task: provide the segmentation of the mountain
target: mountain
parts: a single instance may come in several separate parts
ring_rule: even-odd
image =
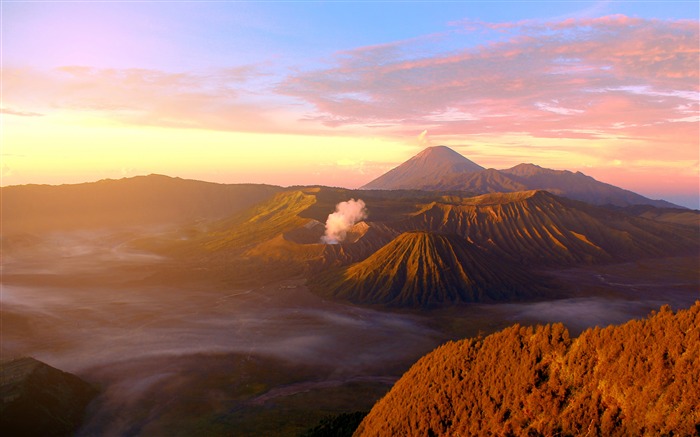
[[[700,301],[690,308],[673,313],[667,306],[645,320],[634,320],[623,325],[589,329],[573,341],[562,324],[533,327],[514,326],[483,338],[474,338],[445,344],[422,358],[405,373],[384,398],[377,402],[355,433],[356,437],[394,435],[439,436],[500,435],[524,436],[583,435],[625,436],[696,435],[700,429],[700,390],[697,365],[700,349],[698,322],[700,318]]]
[[[556,196],[546,191],[526,191],[511,193],[496,193],[455,200],[451,202],[437,201],[422,205],[421,209],[405,219],[390,224],[400,232],[417,230],[450,233],[461,237],[485,249],[501,258],[528,265],[544,264],[549,265],[586,264],[665,256],[681,253],[697,253],[698,229],[644,219],[608,209]]]
[[[2,217],[4,233],[102,228],[112,226],[139,226],[157,224],[176,224],[201,219],[210,220],[230,216],[274,195],[282,188],[268,185],[244,184],[221,184],[175,178],[159,175],[150,175],[114,180],[106,180],[90,183],[58,185],[25,185],[2,187],[0,191],[3,206]]]
[[[72,435],[82,421],[86,406],[97,394],[97,390],[76,376],[56,369],[44,363],[29,357],[3,361],[0,365],[1,382],[0,389],[0,427],[5,435],[40,436],[65,436]]]
[[[390,190],[399,189],[409,189],[439,191],[464,191],[477,194],[534,190],[545,190],[561,196],[597,205],[629,206],[634,205],[648,205],[665,208],[678,207],[670,202],[649,199],[633,192],[598,181],[584,173],[546,169],[533,164],[520,164],[512,168],[503,170],[485,169],[445,146],[439,146],[426,149],[394,169],[367,184],[361,188]]]
[[[363,186],[362,189],[381,189],[385,190],[406,189],[420,189],[433,181],[450,177],[457,174],[478,172],[485,169],[460,154],[445,146],[436,146],[427,148],[397,167],[376,179]]]
[[[534,275],[519,276],[520,268],[536,269],[607,263],[697,253],[700,228],[653,220],[626,213],[624,209],[603,208],[536,190],[466,197],[435,192],[384,191],[355,191],[318,187],[283,190],[270,198],[227,218],[183,229],[180,233],[160,235],[133,243],[140,249],[205,265],[189,271],[205,272],[220,268],[231,283],[250,285],[250,281],[269,281],[291,277],[304,277],[321,286],[313,287],[318,293],[360,303],[401,306],[410,305],[425,307],[461,302],[537,297],[547,290],[519,288],[520,283],[548,284]],[[321,240],[325,230],[324,221],[339,202],[360,197],[366,202],[369,217],[348,230],[346,239],[339,244],[324,244]],[[426,259],[425,267],[403,276],[396,276],[396,266],[423,262],[399,257],[412,254]],[[334,268],[346,268],[351,278],[323,273]],[[432,290],[464,289],[462,294],[431,295]],[[464,277],[449,277],[459,265],[467,265]],[[380,295],[358,294],[360,289],[375,290],[381,283]],[[414,296],[419,283],[428,287],[421,296]],[[445,283],[433,278],[438,270],[445,276]],[[439,268],[449,265],[451,274]],[[427,235],[424,240],[416,238],[421,233]]]
[[[363,261],[352,265],[340,271],[331,272],[311,280],[309,284],[312,289],[327,296],[364,304],[376,304],[390,306],[430,307],[463,302],[474,302],[508,300],[517,300],[545,295],[548,288],[542,285],[542,278],[493,257],[476,246],[457,236],[425,232],[407,232],[400,235]]]
[[[532,164],[520,164],[512,168],[501,170],[500,173],[508,176],[516,182],[524,185],[529,189],[546,190],[555,194],[597,205],[612,205],[616,206],[647,205],[664,208],[678,207],[672,203],[661,200],[652,200],[628,190],[623,189],[597,180],[580,172],[575,173],[565,170],[561,171],[548,169]]]

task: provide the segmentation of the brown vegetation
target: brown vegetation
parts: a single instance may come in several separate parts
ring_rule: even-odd
[[[667,305],[644,320],[631,321],[623,325],[585,330],[576,340],[570,340],[568,331],[560,324],[532,327],[514,326],[487,337],[447,343],[418,361],[375,406],[356,432],[355,436],[458,436],[481,435],[526,436],[532,435],[563,436],[593,435],[606,436],[694,436],[700,427],[700,370],[697,365],[700,359],[700,301],[692,307],[673,313]]]

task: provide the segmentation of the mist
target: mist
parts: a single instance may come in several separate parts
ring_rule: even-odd
[[[254,363],[256,368],[266,370],[255,378],[284,375],[277,384],[292,383],[292,392],[360,384],[387,389],[398,374],[444,339],[418,315],[389,313],[330,302],[310,293],[301,281],[287,281],[259,288],[233,289],[219,285],[160,283],[148,278],[169,265],[167,259],[132,250],[127,243],[134,235],[119,235],[106,232],[51,234],[41,243],[8,252],[1,295],[3,326],[3,358],[32,356],[62,370],[67,371],[101,387],[101,394],[90,407],[89,418],[81,435],[113,435],[163,433],[156,423],[167,423],[168,407],[193,393],[218,405],[225,387],[207,383],[218,378],[247,381],[248,376],[236,373],[232,363]],[[284,391],[256,401],[262,409],[286,396]],[[133,419],[146,416],[143,422]],[[381,396],[370,390],[368,395]]]
[[[302,280],[290,280],[255,288],[230,288],[217,281],[182,283],[151,276],[168,271],[169,259],[135,250],[129,242],[145,235],[143,230],[117,233],[105,231],[55,233],[3,249],[2,342],[4,359],[29,355],[99,386],[102,394],[91,404],[87,422],[78,435],[167,434],[165,426],[204,414],[236,415],[239,410],[263,413],[281,402],[291,402],[303,393],[321,395],[331,389],[352,399],[362,392],[368,408],[413,362],[445,341],[490,333],[514,323],[526,324],[563,322],[575,336],[590,326],[602,326],[644,316],[666,302],[675,307],[688,307],[697,297],[696,278],[680,285],[675,274],[652,282],[643,275],[633,278],[576,268],[560,276],[572,285],[572,298],[523,303],[473,304],[429,312],[390,312],[329,301],[309,292]],[[342,241],[343,229],[366,216],[363,201],[341,202],[327,224],[329,241]],[[261,392],[251,398],[240,397],[250,384]],[[189,399],[196,399],[205,411],[192,410]]]

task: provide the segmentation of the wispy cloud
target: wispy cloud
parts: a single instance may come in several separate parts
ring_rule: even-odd
[[[26,117],[33,117],[42,116],[45,115],[37,112],[26,111],[22,111],[10,108],[0,108],[0,113],[5,114]]]
[[[25,116],[48,114],[68,110],[94,113],[129,124],[255,132],[373,135],[409,139],[428,129],[434,142],[449,138],[464,140],[481,135],[492,138],[521,136],[533,139],[608,139],[675,144],[689,144],[697,149],[699,104],[699,24],[691,20],[647,20],[619,15],[591,18],[589,12],[546,22],[531,20],[502,23],[455,21],[447,32],[338,52],[325,69],[286,70],[287,77],[264,65],[245,65],[198,72],[171,72],[149,69],[112,69],[71,66],[48,70],[9,67],[4,70],[4,113]],[[463,36],[471,42],[456,50]]]
[[[252,65],[201,73],[174,73],[148,69],[101,69],[84,66],[66,66],[49,70],[26,68],[7,68],[4,72],[4,100],[18,107],[32,108],[32,112],[3,110],[14,115],[33,115],[35,110],[50,113],[58,111],[81,111],[101,114],[111,119],[131,124],[243,131],[267,131],[284,130],[280,125],[284,120],[276,116],[275,103],[259,97],[261,85],[255,82],[266,76]]]
[[[668,21],[646,20],[617,15],[597,18],[574,18],[553,22],[526,21],[513,23],[458,23],[464,31],[502,34],[488,43],[460,51],[408,59],[400,53],[410,51],[411,41],[344,52],[328,69],[302,73],[289,78],[277,90],[312,104],[316,111],[308,116],[332,127],[355,124],[386,124],[398,126],[401,134],[429,129],[433,135],[471,135],[481,133],[526,134],[533,137],[592,138],[654,138],[663,135],[662,129],[688,131],[691,136],[694,129],[678,125],[690,123],[698,112],[698,23],[691,21]]]

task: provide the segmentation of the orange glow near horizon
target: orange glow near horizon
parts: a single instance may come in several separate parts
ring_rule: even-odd
[[[318,184],[357,187],[391,168],[397,156],[402,154],[404,147],[401,143],[379,138],[363,138],[282,134],[247,133],[146,126],[125,126],[105,119],[81,116],[11,117],[5,116],[2,186],[35,183],[54,184],[87,182],[108,178],[118,178],[157,173],[175,177],[191,178],[223,183],[265,183],[277,185],[309,185]],[[378,161],[366,161],[367,156],[371,156]]]
[[[32,183],[54,184],[87,182],[155,173],[221,183],[266,183],[276,185],[324,185],[357,188],[406,160],[428,145],[446,144],[483,167],[503,169],[526,161],[548,168],[581,171],[601,181],[654,196],[670,190],[686,196],[694,195],[693,184],[698,178],[698,162],[683,160],[662,162],[635,160],[635,166],[629,166],[623,154],[600,159],[601,154],[591,149],[613,150],[621,145],[613,139],[592,143],[584,139],[539,139],[537,148],[530,148],[525,156],[516,144],[533,140],[527,137],[503,136],[475,137],[465,146],[456,138],[430,139],[426,136],[402,142],[379,138],[319,136],[315,135],[247,133],[148,126],[128,126],[102,118],[77,114],[40,117],[14,117],[4,114],[2,186]],[[633,144],[629,147],[637,150],[641,146]]]

